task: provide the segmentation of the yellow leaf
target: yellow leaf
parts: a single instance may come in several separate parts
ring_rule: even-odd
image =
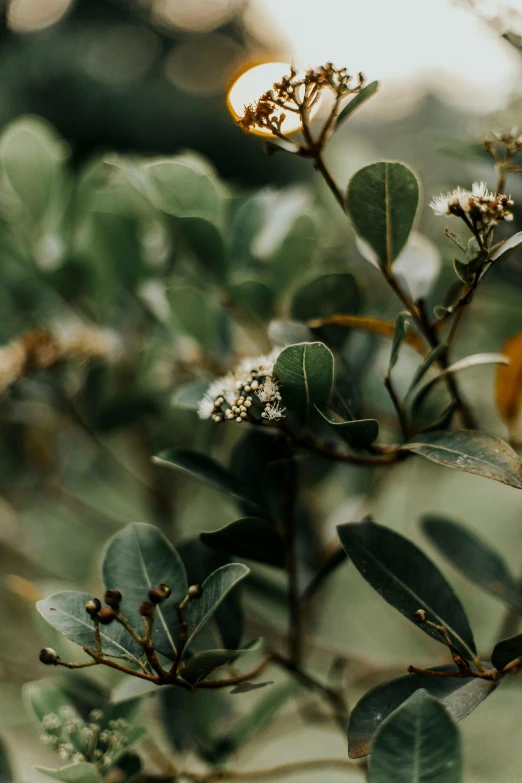
[[[495,397],[497,410],[512,432],[517,422],[522,404],[522,331],[508,338],[501,351],[509,360],[509,365],[500,365],[497,369],[495,379]]]
[[[363,316],[347,315],[335,315],[326,318],[313,320],[308,323],[309,328],[316,329],[330,325],[340,326],[357,329],[391,338],[393,338],[395,327],[395,323],[391,321]],[[405,342],[422,355],[425,356],[427,352],[423,342],[419,335],[411,331],[407,331],[405,338]]]

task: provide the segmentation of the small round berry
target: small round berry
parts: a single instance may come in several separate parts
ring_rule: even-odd
[[[154,610],[155,608],[153,603],[149,601],[150,602],[143,602],[139,607],[139,611],[142,616],[147,617],[152,617],[154,614]]]
[[[86,602],[85,607],[86,612],[92,617],[97,615],[101,608],[101,601],[97,598],[93,598]]]
[[[420,609],[415,612],[414,616],[414,620],[419,623],[423,623],[426,622],[427,616],[425,610],[421,609]]]
[[[203,594],[203,590],[202,585],[199,584],[195,585],[191,585],[188,589],[188,593],[189,597],[193,600],[195,599],[199,599],[202,595]]]
[[[169,598],[171,594],[171,590],[169,586],[165,584],[160,584],[150,589],[148,596],[150,601],[154,604],[158,604]]]
[[[40,662],[47,665],[56,665],[59,657],[55,650],[51,648],[45,648],[40,651],[39,658]]]
[[[110,607],[103,607],[99,612],[97,616],[100,623],[104,625],[107,625],[113,622],[116,616],[114,609]]]
[[[118,609],[122,600],[122,595],[120,591],[115,589],[109,589],[105,592],[104,599],[107,605],[113,608]]]

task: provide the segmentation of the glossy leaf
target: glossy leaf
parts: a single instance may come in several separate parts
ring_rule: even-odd
[[[292,301],[291,310],[291,317],[298,321],[307,321],[312,318],[325,317],[339,313],[357,313],[360,307],[360,295],[354,276],[348,273],[323,274],[316,278],[297,291]]]
[[[382,723],[375,736],[369,763],[369,783],[462,783],[462,774],[461,744],[458,729],[442,704],[421,688],[414,694]]]
[[[281,384],[284,402],[291,412],[303,419],[308,419],[312,412],[314,404],[322,408],[328,401],[333,383],[333,368],[334,364],[332,352],[320,342],[304,343],[287,347],[281,352],[274,366],[274,376]]]
[[[309,322],[308,326],[312,329],[322,328],[329,325],[340,326],[386,337],[393,338],[395,331],[395,325],[393,321],[388,321],[381,319],[364,316],[348,315],[336,315],[321,319],[315,319]],[[424,356],[425,354],[424,343],[417,333],[410,330],[405,336],[405,343]]]
[[[472,659],[477,655],[472,632],[462,605],[451,587],[437,568],[412,542],[394,531],[370,521],[339,525],[338,532],[342,544],[351,560],[364,578],[382,597],[413,623],[416,610],[425,609],[429,621],[446,626],[454,644],[466,658]],[[425,624],[417,626],[441,643],[442,638],[439,632]]]
[[[496,644],[491,657],[491,661],[494,667],[500,672],[502,672],[506,666],[516,659],[522,656],[522,634],[519,634],[512,637],[502,640]]]
[[[365,756],[370,752],[372,741],[376,731],[385,719],[415,692],[422,688],[442,702],[454,720],[462,720],[496,689],[499,683],[488,679],[464,679],[411,673],[378,685],[367,692],[359,701],[351,712],[348,730],[349,757],[353,759]],[[429,667],[435,671],[456,671],[453,665]]]
[[[85,603],[92,598],[92,594],[70,591],[55,593],[47,598],[37,602],[36,606],[39,612],[50,625],[72,641],[82,647],[86,646],[95,650],[94,628],[92,619],[85,610]],[[120,624],[114,623],[101,627],[100,632],[103,652],[107,655],[113,657],[138,657],[141,653],[141,647],[130,636]]]
[[[507,339],[502,348],[502,354],[510,360],[508,366],[498,366],[495,377],[495,398],[497,410],[511,432],[516,427],[522,405],[522,332],[518,332]]]
[[[367,448],[377,439],[379,432],[379,425],[377,421],[372,419],[368,419],[348,421],[337,421],[316,406],[316,408],[324,420],[337,429],[339,434],[349,445],[359,449]]]
[[[475,583],[484,588],[494,595],[513,604],[522,610],[522,594],[504,559],[485,542],[474,533],[454,521],[435,515],[427,515],[422,520],[422,528],[426,534],[435,545],[455,566],[462,573]]]
[[[59,769],[52,769],[41,767],[35,767],[38,771],[47,776],[64,783],[101,783],[102,779],[99,774],[96,764],[80,762],[81,763],[74,763],[64,766]]]
[[[247,504],[255,511],[262,511],[257,503],[251,499],[247,485],[236,475],[218,462],[207,455],[195,451],[180,449],[169,449],[152,458],[155,464],[183,471],[197,478],[221,492],[231,496],[235,499]]]
[[[187,651],[198,634],[212,617],[229,592],[234,588],[249,574],[250,570],[244,564],[232,563],[223,566],[212,573],[203,583],[203,593],[199,599],[191,601],[185,613],[185,618],[188,624],[189,636],[186,647]]]
[[[285,548],[283,538],[274,523],[258,517],[246,517],[237,520],[220,529],[213,532],[202,533],[200,537],[203,543],[213,548],[228,552],[236,557],[244,558],[281,568],[285,566]]]
[[[404,248],[413,225],[419,200],[419,186],[416,176],[407,166],[397,162],[379,162],[368,166],[357,172],[348,185],[347,208],[357,234],[369,244],[376,253],[382,266],[390,266]]]
[[[354,95],[344,107],[338,116],[335,125],[335,130],[337,130],[353,113],[376,93],[379,87],[379,83],[377,81],[373,81],[361,89],[358,93]]]
[[[458,431],[436,431],[419,434],[411,441],[401,446],[401,450],[413,452],[443,466],[475,474],[498,481],[518,489],[522,488],[522,467],[519,457],[511,447],[499,438],[484,432],[472,430],[462,430]]]
[[[176,647],[175,637],[178,621],[175,604],[181,601],[187,593],[188,586],[185,568],[179,555],[162,533],[153,526],[145,524],[130,524],[110,539],[104,554],[102,566],[102,573],[105,589],[119,589],[123,596],[121,611],[135,629],[141,633],[143,628],[143,622],[139,609],[140,604],[148,599],[149,589],[158,584],[167,584],[171,590],[171,596],[156,608],[152,640],[158,650],[170,658],[175,657]]]

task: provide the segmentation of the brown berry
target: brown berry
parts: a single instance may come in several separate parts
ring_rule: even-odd
[[[202,585],[199,584],[195,585],[191,585],[188,589],[188,593],[189,597],[193,600],[195,599],[199,599],[202,595],[203,594],[203,590]]]
[[[421,609],[420,609],[415,612],[414,616],[414,620],[418,623],[422,623],[426,622],[427,616],[425,610]]]
[[[101,603],[98,598],[93,598],[86,602],[85,607],[86,612],[92,617],[95,617],[101,609]]]
[[[110,607],[103,607],[99,612],[97,616],[100,623],[104,625],[107,625],[113,622],[116,616],[114,609]]]
[[[139,610],[140,614],[145,617],[152,617],[154,614],[154,610],[155,608],[153,602],[144,602],[140,605]]]
[[[40,651],[39,658],[40,662],[47,665],[56,665],[59,657],[55,650],[51,648],[45,648]]]
[[[171,594],[171,590],[169,586],[165,584],[159,584],[152,588],[149,592],[148,596],[150,601],[154,604],[158,604],[162,602],[168,598]]]
[[[106,604],[114,609],[118,609],[120,604],[122,600],[122,595],[120,591],[115,589],[109,589],[105,591],[104,599]]]

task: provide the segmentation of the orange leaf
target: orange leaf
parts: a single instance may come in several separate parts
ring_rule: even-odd
[[[511,431],[516,424],[522,405],[522,331],[508,338],[501,351],[510,361],[509,365],[499,365],[496,372],[495,381],[495,399],[498,412]]]
[[[340,326],[357,329],[391,338],[393,338],[395,327],[394,322],[381,319],[363,316],[347,315],[335,315],[325,318],[313,320],[308,323],[309,328],[316,329],[329,325]],[[426,350],[423,342],[419,335],[411,331],[406,332],[405,342],[422,355],[426,356]]]

